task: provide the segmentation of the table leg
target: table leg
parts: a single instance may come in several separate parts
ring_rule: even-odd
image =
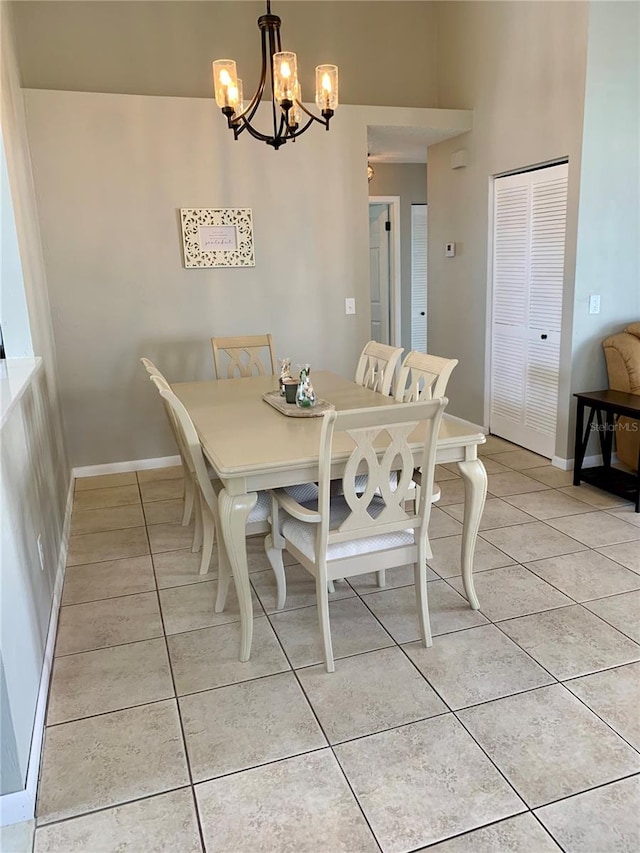
[[[473,580],[473,562],[476,540],[480,521],[486,498],[487,484],[487,475],[484,466],[478,458],[458,462],[458,467],[465,486],[464,519],[463,526],[461,556],[461,571],[466,596],[472,609],[478,610],[480,606],[475,591]]]
[[[238,597],[240,613],[241,627],[240,661],[244,662],[248,660],[250,655],[253,629],[253,612],[246,551],[246,523],[249,515],[257,501],[257,493],[231,495],[223,488],[218,497],[221,530]]]
[[[576,423],[575,445],[574,456],[574,471],[573,482],[574,486],[580,485],[581,479],[581,472],[584,459],[590,436],[592,426],[596,409],[591,406],[586,428],[584,428],[584,414],[585,404],[582,400],[578,400]]]
[[[604,420],[605,442],[604,446],[603,459],[604,466],[607,468],[611,468],[612,453],[613,445],[613,434],[615,427],[615,420],[612,414],[607,410],[603,411]]]

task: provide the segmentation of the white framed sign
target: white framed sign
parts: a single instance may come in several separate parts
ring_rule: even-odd
[[[181,219],[185,268],[231,267],[248,266],[255,266],[251,209],[242,208],[201,209],[181,209]]]

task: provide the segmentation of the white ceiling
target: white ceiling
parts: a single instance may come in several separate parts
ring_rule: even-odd
[[[458,135],[461,131],[405,126],[376,126],[368,126],[368,143],[369,161],[373,163],[426,163],[428,146],[442,141],[453,136]]]

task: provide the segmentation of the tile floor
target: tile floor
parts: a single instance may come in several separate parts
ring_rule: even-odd
[[[275,585],[258,537],[248,542],[255,615],[254,650],[250,663],[238,663],[238,606],[232,594],[225,614],[213,614],[216,574],[197,575],[199,557],[189,551],[192,530],[181,527],[181,469],[167,469],[78,480],[49,706],[37,809],[35,853],[92,853],[96,851],[207,853],[369,853],[493,851],[592,853],[637,852],[640,846],[640,525],[626,503],[588,486],[572,487],[570,474],[550,467],[544,459],[492,437],[481,450],[489,473],[489,495],[478,542],[475,579],[482,611],[468,609],[458,574],[463,492],[453,464],[437,469],[443,497],[433,516],[429,592],[434,644],[428,651],[419,645],[410,569],[388,572],[387,589],[379,590],[372,575],[337,584],[330,609],[337,671],[329,676],[321,663],[312,580],[296,565],[287,566],[289,593],[285,610],[275,613]]]

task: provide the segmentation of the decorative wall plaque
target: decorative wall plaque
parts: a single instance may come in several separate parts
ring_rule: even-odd
[[[247,208],[197,209],[186,208],[180,210],[181,216],[185,268],[231,267],[248,266],[255,266],[252,221],[252,210]]]

